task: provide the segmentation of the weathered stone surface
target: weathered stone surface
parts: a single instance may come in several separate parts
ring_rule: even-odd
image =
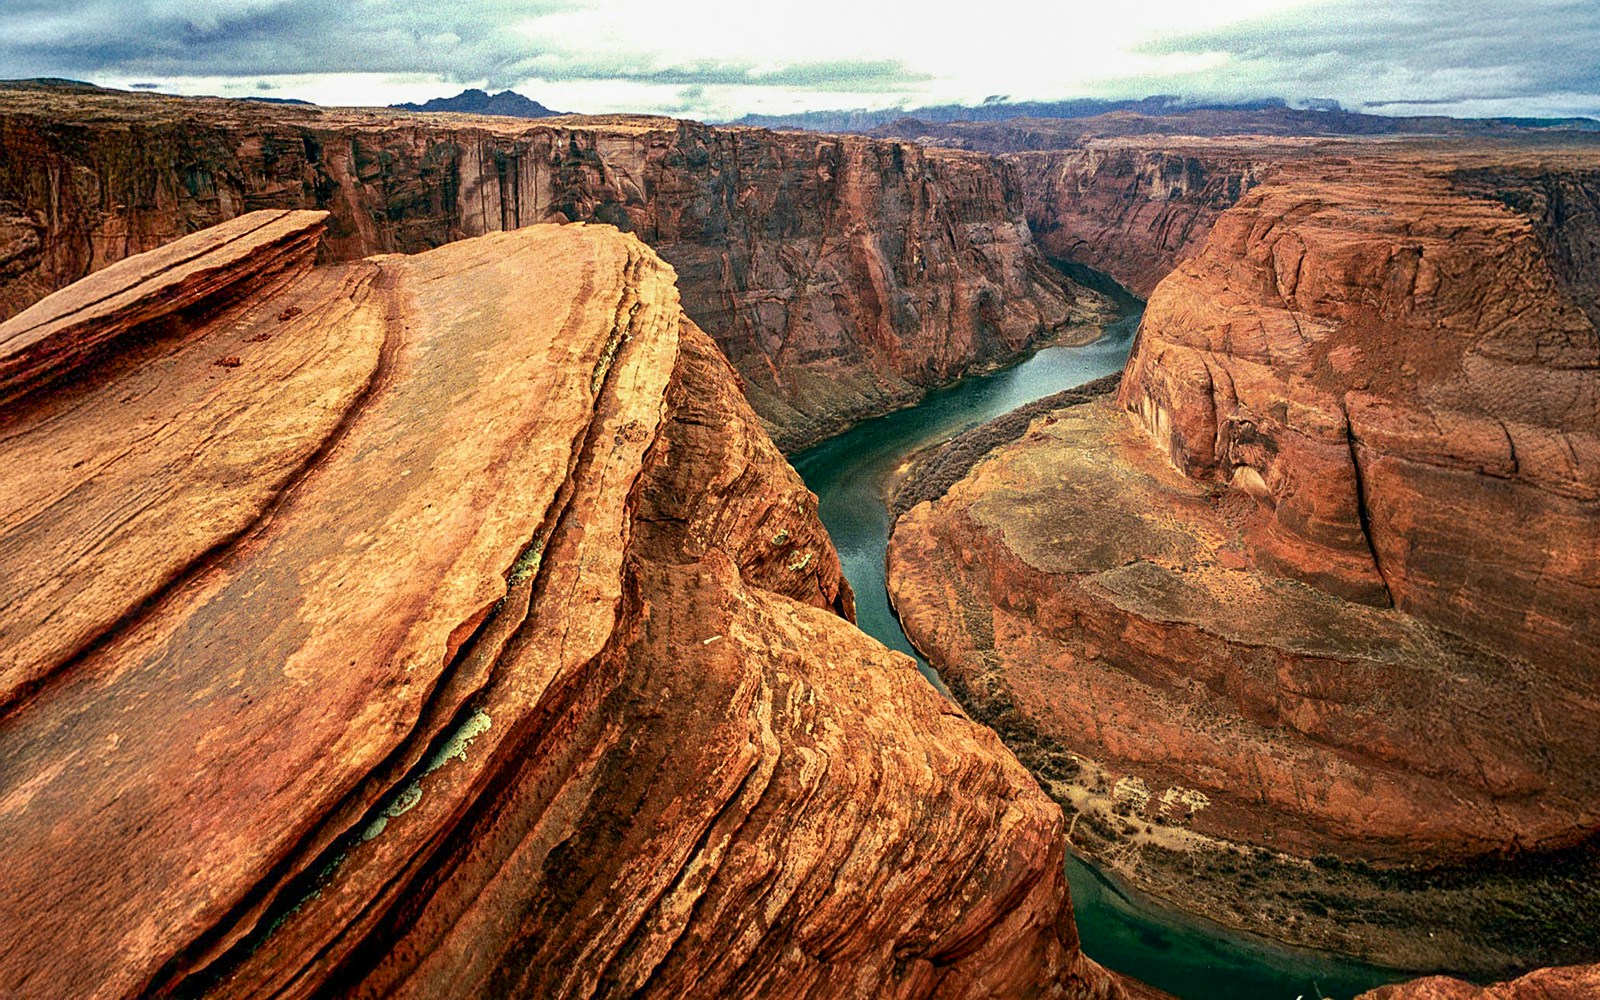
[[[23,395],[0,408],[7,482],[0,565],[22,609],[56,604],[23,629],[29,671],[0,717],[0,993],[25,997],[168,995],[1122,997],[1128,990],[1079,954],[1063,877],[1061,815],[993,736],[936,696],[909,664],[849,625],[850,595],[808,492],[765,436],[714,345],[680,311],[672,271],[642,244],[607,227],[537,226],[428,251],[242,280],[211,315],[148,313],[121,334],[129,348],[87,363],[50,393]],[[209,240],[204,234],[173,244],[179,256]]]
[[[1448,977],[1433,977],[1381,988],[1364,994],[1357,1000],[1585,1000],[1600,995],[1600,966],[1573,966],[1539,970],[1514,980],[1482,987]]]
[[[1218,217],[1269,172],[1274,156],[1274,145],[1263,140],[1244,147],[1201,140],[1148,138],[1090,140],[1079,149],[1018,153],[1005,157],[1018,171],[1027,218],[1041,248],[1049,255],[1083,264],[1108,273],[1139,297],[1148,297],[1162,278],[1199,248]]]
[[[1408,610],[1512,656],[1523,656],[1589,680],[1600,638],[1600,333],[1574,288],[1593,289],[1600,281],[1592,248],[1583,257],[1549,238],[1547,223],[1460,184],[1451,168],[1370,157],[1356,178],[1335,164],[1261,187],[1217,223],[1203,253],[1180,267],[1153,297],[1121,397],[1176,465],[1192,478],[1222,481],[1257,498],[1247,529],[1253,553],[1284,573],[1351,599]],[[1510,201],[1537,189],[1531,177],[1563,173],[1578,192],[1592,230],[1599,187],[1592,153],[1567,165],[1507,166],[1498,190]]]
[[[0,410],[6,461],[0,471],[0,553],[9,583],[0,599],[0,711],[73,659],[177,580],[201,557],[235,539],[265,517],[285,487],[328,443],[378,367],[384,315],[372,296],[373,266],[355,265],[308,274],[322,213],[260,212],[101,272],[0,326],[0,368],[10,397],[36,380],[47,389]],[[259,301],[278,284],[299,279],[298,314],[285,323]],[[231,306],[226,335],[202,338],[188,333],[184,317],[207,307],[214,313]],[[67,364],[77,366],[78,384],[59,389],[49,386]],[[225,355],[249,359],[249,377],[216,364]],[[151,333],[178,329],[153,341]]]
[[[549,221],[602,221],[636,233],[678,270],[685,311],[714,337],[742,375],[749,396],[781,446],[792,449],[837,431],[851,421],[912,402],[929,386],[1007,359],[1044,338],[1092,339],[1103,316],[1098,297],[1074,286],[1048,264],[1031,240],[1013,172],[989,156],[865,138],[776,133],[643,117],[565,117],[532,123],[502,118],[314,108],[122,94],[0,90],[0,318],[100,267],[254,208],[322,209],[331,213],[325,254],[342,261],[380,252],[417,252],[455,239]]]
[[[84,360],[119,346],[116,342],[131,331],[183,313],[203,314],[225,304],[216,301],[310,267],[327,212],[256,212],[205,232],[203,239],[124,262],[90,282],[84,282],[0,324],[0,402],[27,389],[42,387],[53,377],[82,365]]]
[[[1080,822],[1076,841],[1138,881],[1230,923],[1405,965],[1490,971],[1591,958],[1600,914],[1586,865],[1600,815],[1600,342],[1594,319],[1595,150],[1350,149],[1359,159],[1286,163],[1218,220],[1204,246],[1153,293],[1118,399],[1049,413],[942,495],[900,519],[891,544],[890,586],[903,623],[978,718],[994,723]]]
[[[1022,715],[1042,720],[1076,752],[1138,773],[1150,788],[1198,787],[1210,801],[1189,826],[1210,836],[1268,844],[1307,857],[1327,850],[1371,858],[1483,853],[1509,846],[1513,836],[1528,848],[1566,844],[1600,824],[1599,749],[1591,737],[1600,715],[1557,675],[1537,672],[1467,646],[1412,615],[1355,604],[1254,567],[1235,499],[1165,468],[1108,402],[1058,411],[1017,445],[1002,449],[931,507],[920,507],[898,522],[891,550],[892,587],[908,630],[935,663],[974,684],[1001,681]],[[975,609],[986,627],[974,629],[955,610]],[[1533,715],[1544,721],[1536,733],[1523,725]]]

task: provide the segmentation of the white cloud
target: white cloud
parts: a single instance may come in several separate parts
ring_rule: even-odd
[[[135,0],[5,0],[0,9],[0,64],[20,75],[71,75],[110,84],[149,80],[180,92],[256,92],[264,79],[280,94],[326,103],[388,103],[450,93],[464,86],[514,87],[547,105],[593,111],[658,111],[712,118],[755,112],[979,102],[992,94],[1022,101],[1176,93],[1200,98],[1328,97],[1353,105],[1422,100],[1441,108],[1491,107],[1513,112],[1553,107],[1600,109],[1600,72],[1593,54],[1600,46],[1600,2],[1584,0],[1146,0],[1130,5],[1094,0],[988,0],[958,4],[886,0],[817,0],[781,10],[730,0]]]

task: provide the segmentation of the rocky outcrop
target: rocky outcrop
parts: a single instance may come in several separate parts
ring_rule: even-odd
[[[903,623],[977,717],[993,723],[1074,815],[1074,841],[1153,890],[1234,924],[1407,967],[1491,972],[1591,959],[1600,913],[1594,890],[1594,837],[1600,829],[1600,677],[1594,670],[1600,642],[1600,341],[1585,295],[1600,285],[1590,249],[1594,150],[1478,151],[1438,148],[1427,157],[1365,150],[1357,172],[1343,162],[1286,164],[1217,220],[1205,245],[1154,292],[1117,398],[1047,413],[946,492],[898,521],[891,547],[890,583]]]
[[[40,381],[0,407],[5,686],[0,716],[0,858],[0,992],[17,997],[214,996],[1122,996],[1122,988],[1079,954],[1063,878],[1061,816],[993,736],[934,695],[910,664],[849,625],[850,595],[809,493],[763,433],[724,358],[680,309],[671,269],[641,243],[606,226],[534,226],[417,254],[310,267],[321,212],[265,212],[105,270],[0,326],[0,358]],[[100,348],[65,369],[56,343]],[[239,272],[241,254],[267,265]]]
[[[1191,478],[1226,483],[1258,500],[1245,528],[1253,554],[1281,573],[1350,599],[1400,608],[1509,654],[1571,670],[1584,682],[1600,639],[1594,616],[1600,579],[1600,520],[1600,341],[1593,302],[1600,275],[1594,248],[1595,174],[1578,171],[1567,176],[1589,231],[1514,210],[1444,176],[1418,177],[1417,163],[1368,163],[1358,183],[1333,172],[1263,189],[1218,223],[1203,255],[1182,268],[1152,297],[1139,349],[1130,364],[1122,399],[1176,466]],[[1496,191],[1531,208],[1540,186],[1510,169]],[[1552,228],[1580,241],[1578,249],[1551,240]]]
[[[1215,221],[1268,173],[1272,160],[1272,144],[1264,142],[1242,147],[1191,139],[1174,140],[1151,137],[1141,140],[1096,140],[1074,149],[1018,153],[1005,158],[1018,172],[1027,218],[1042,249],[1049,255],[1107,272],[1139,297],[1148,297],[1162,278],[1200,247]]]
[[[640,117],[563,118],[531,123],[493,117],[431,116],[132,95],[0,90],[0,319],[93,270],[255,208],[322,209],[331,213],[324,257],[343,261],[381,252],[412,253],[462,238],[548,221],[601,221],[634,232],[676,267],[687,313],[711,334],[742,375],[748,395],[782,446],[792,449],[836,431],[852,420],[909,403],[928,387],[1012,357],[1032,343],[1050,337],[1092,339],[1102,316],[1098,299],[1062,278],[1033,246],[1012,172],[988,156],[864,138],[785,134]]]
[[[1600,966],[1575,966],[1540,970],[1511,981],[1480,987],[1460,980],[1443,977],[1433,977],[1378,989],[1362,995],[1358,1000],[1586,1000],[1600,994]]]

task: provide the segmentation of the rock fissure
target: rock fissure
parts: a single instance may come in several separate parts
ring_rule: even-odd
[[[1368,495],[1361,463],[1361,445],[1356,437],[1350,418],[1347,406],[1342,406],[1344,425],[1348,446],[1351,471],[1354,480],[1356,511],[1361,532],[1370,552],[1374,568],[1382,581],[1386,606],[1395,607],[1394,595],[1379,552],[1372,538],[1371,516],[1368,503]]]
[[[1118,397],[1032,413],[1028,431],[961,465],[964,476],[900,513],[890,541],[890,588],[904,627],[975,717],[991,722],[1071,815],[1075,842],[1145,887],[1230,924],[1392,963],[1470,968],[1484,974],[1593,958],[1548,928],[1594,923],[1589,874],[1567,883],[1545,873],[1582,858],[1600,827],[1594,712],[1592,661],[1600,564],[1588,556],[1599,533],[1588,491],[1600,403],[1568,366],[1596,336],[1581,299],[1586,277],[1569,282],[1540,211],[1477,199],[1428,157],[1548,158],[1540,173],[1571,172],[1595,157],[1587,146],[1512,151],[1353,149],[1360,169],[1307,157],[1282,162],[1214,220],[1208,238],[1154,288]],[[1210,804],[1177,823],[1111,791],[1127,777],[1196,789]],[[1266,853],[1242,869],[1228,844]]]
[[[734,371],[680,309],[670,270],[634,239],[601,226],[533,227],[416,255],[307,270],[274,287],[256,308],[272,332],[209,314],[184,317],[205,379],[178,379],[171,398],[204,410],[219,385],[290,403],[284,380],[312,380],[338,434],[303,446],[269,426],[228,442],[268,441],[310,469],[270,498],[260,522],[195,578],[151,594],[149,611],[87,654],[83,665],[15,707],[0,735],[0,808],[16,878],[0,889],[0,988],[27,995],[389,996],[809,996],[1122,995],[1120,983],[1077,955],[1061,868],[1059,815],[988,733],[942,704],[908,665],[847,625],[853,600],[809,494],[740,396]],[[337,318],[315,303],[350,293],[328,277],[353,266],[373,271],[359,316],[368,365],[341,353],[263,363]],[[40,453],[68,470],[78,457],[59,435],[115,433],[115,412],[74,405],[41,426]],[[151,372],[126,358],[100,373],[108,392]],[[237,367],[212,366],[218,341],[245,339]],[[183,440],[156,434],[142,449],[160,457]],[[0,545],[0,561],[25,570],[27,550]],[[139,488],[108,470],[102,488]]]

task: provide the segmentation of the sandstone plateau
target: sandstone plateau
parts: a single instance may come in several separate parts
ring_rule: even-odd
[[[672,269],[640,241],[606,226],[531,226],[418,253],[312,266],[325,212],[260,210],[108,266],[0,324],[0,562],[6,582],[0,641],[0,994],[23,997],[214,996],[1120,997],[1128,990],[1080,955],[1063,877],[1063,817],[994,736],[934,693],[910,665],[851,626],[852,597],[809,495],[739,394],[735,373],[681,308]],[[561,141],[630,144],[591,130]]]
[[[898,141],[727,128],[649,117],[561,117],[532,123],[505,118],[269,105],[249,102],[13,87],[0,88],[0,319],[100,267],[253,209],[322,209],[330,213],[324,260],[348,260],[382,252],[414,253],[458,239],[544,222],[601,221],[635,233],[677,269],[684,310],[712,336],[740,373],[748,397],[781,446],[791,450],[840,430],[851,421],[907,404],[933,385],[1013,358],[1027,346],[1047,339],[1090,340],[1107,314],[1103,301],[1061,276],[1038,251],[1025,220],[1015,171],[987,154],[926,148]]]
[[[1492,973],[1595,958],[1600,919],[1600,393],[1600,150],[1592,144],[1349,143],[1280,162],[1212,225],[1205,241],[1153,293],[1118,393],[1049,413],[895,526],[889,584],[906,628],[978,719],[993,723],[1070,812],[1072,841],[1146,886],[1232,924],[1409,967]]]

